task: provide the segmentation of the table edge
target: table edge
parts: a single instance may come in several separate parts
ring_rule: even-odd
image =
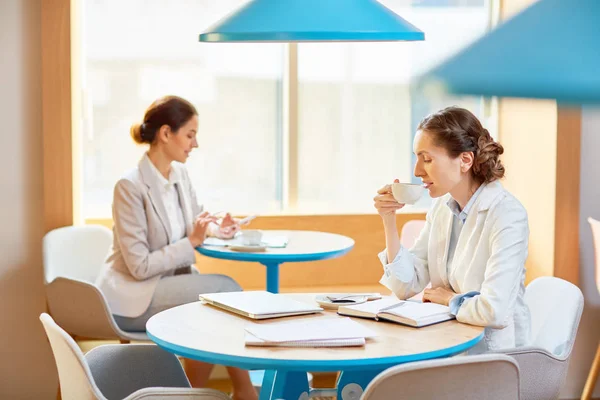
[[[452,356],[463,352],[476,345],[484,336],[484,330],[478,336],[455,346],[428,352],[407,355],[373,358],[362,358],[338,360],[315,360],[297,359],[293,360],[261,358],[223,354],[193,349],[168,342],[154,336],[151,332],[147,331],[148,337],[160,347],[169,352],[185,357],[211,363],[237,367],[250,370],[261,369],[284,370],[319,371],[339,371],[381,369],[409,362],[421,361]]]
[[[231,252],[225,252],[200,246],[195,249],[202,255],[214,258],[238,261],[271,262],[276,262],[280,263],[289,262],[315,261],[338,257],[344,255],[354,248],[354,243],[346,248],[338,250],[316,253],[294,254],[257,253],[241,252],[237,253]]]

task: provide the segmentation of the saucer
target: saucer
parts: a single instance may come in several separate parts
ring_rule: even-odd
[[[341,306],[348,306],[360,304],[367,302],[369,296],[358,296],[346,299],[343,301],[338,301],[334,302],[328,299],[326,295],[318,295],[314,297],[318,304],[325,309],[336,310]]]
[[[234,244],[230,244],[227,248],[233,251],[246,252],[262,252],[266,250],[267,249],[267,245],[263,244],[257,245],[252,245]]]

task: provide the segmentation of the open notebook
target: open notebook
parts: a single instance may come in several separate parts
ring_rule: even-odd
[[[281,294],[275,294],[264,291],[248,291],[244,292],[229,292],[202,294],[199,295],[199,299],[210,305],[238,314],[254,319],[264,319],[307,314],[323,311],[322,308],[313,306],[309,304],[301,302]]]
[[[386,298],[353,306],[340,306],[337,314],[367,318],[388,320],[394,322],[415,327],[421,327],[453,319],[455,318],[451,313],[449,307],[443,305],[432,303],[425,303],[413,301],[404,301],[393,298]]]

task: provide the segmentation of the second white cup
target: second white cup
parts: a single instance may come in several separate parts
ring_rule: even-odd
[[[262,231],[258,230],[242,230],[240,236],[241,240],[244,245],[253,246],[257,246],[261,244],[262,242],[262,238],[263,234]]]

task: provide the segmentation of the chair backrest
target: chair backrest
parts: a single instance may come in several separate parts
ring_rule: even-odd
[[[48,284],[58,277],[63,277],[79,280],[90,283],[94,282],[108,254],[112,241],[112,233],[108,228],[97,225],[86,225],[84,226],[71,226],[55,229],[46,234],[43,240],[43,252],[44,274],[45,283]]]
[[[561,358],[569,356],[575,340],[584,304],[583,295],[578,287],[562,279],[554,277],[541,277],[532,281],[526,288],[525,301],[530,310],[531,318],[532,345],[544,349]]]
[[[68,400],[105,399],[95,383],[88,365],[81,351],[75,341],[60,327],[55,322],[47,313],[41,313],[40,319],[44,327],[52,349],[58,371],[61,390],[61,399]]]
[[[588,221],[590,224],[592,232],[594,247],[595,259],[596,285],[598,290],[600,293],[600,221],[596,220],[592,218],[588,218]]]
[[[519,400],[519,368],[515,360],[508,356],[500,354],[483,354],[409,363],[387,369],[374,378],[363,393],[362,400],[385,400],[397,398],[428,400],[438,399],[453,400]]]
[[[425,220],[408,220],[402,227],[400,237],[401,242],[402,246],[408,249],[412,247],[418,238],[426,222]]]

